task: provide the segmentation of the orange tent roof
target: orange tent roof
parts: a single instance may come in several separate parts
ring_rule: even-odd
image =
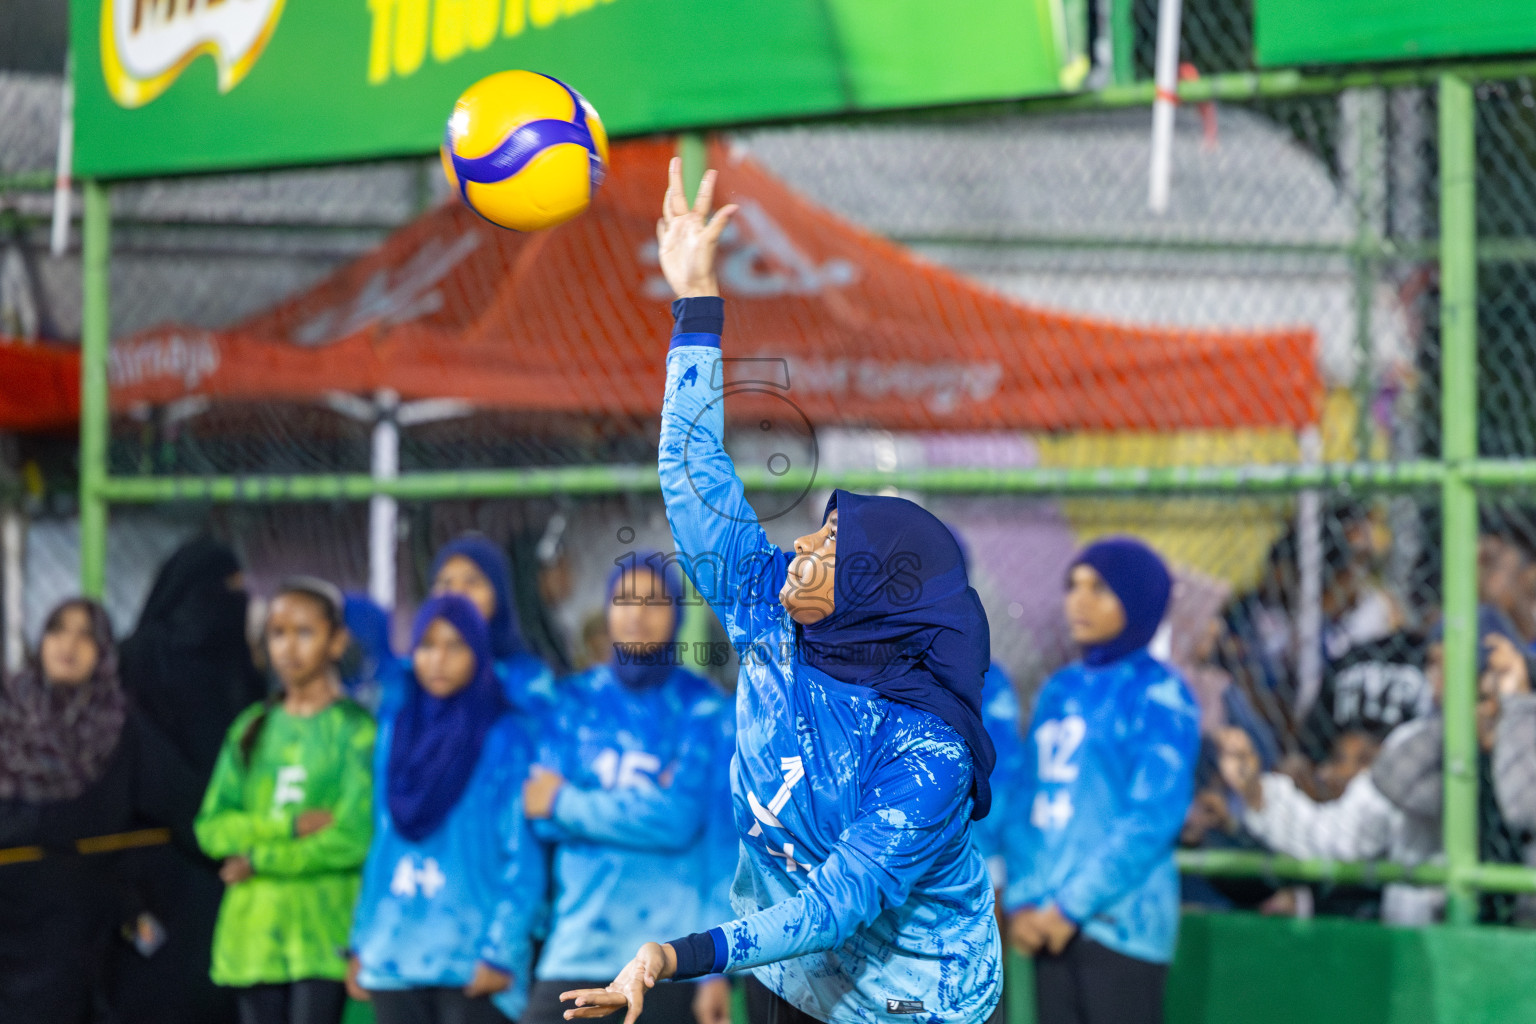
[[[1211,331],[1132,327],[1024,306],[1001,297],[856,227],[803,199],[759,166],[716,148],[711,157],[721,173],[718,198],[743,207],[721,250],[721,280],[728,301],[727,356],[767,357],[770,377],[814,423],[909,429],[1161,429],[1315,424],[1323,391],[1311,330]],[[456,200],[429,212],[304,294],[222,332],[162,326],[113,346],[111,377],[115,407],[164,402],[192,395],[243,401],[308,401],[330,390],[366,394],[389,388],[407,399],[452,396],[492,409],[628,418],[653,416],[659,406],[669,317],[655,254],[654,229],[671,146],[658,140],[615,146],[610,176],[589,214],[555,230],[524,236],[487,225]],[[732,405],[733,416],[753,414],[749,400]]]
[[[78,351],[73,349],[24,343],[0,337],[0,431],[37,431],[69,429],[76,425],[79,417],[79,390],[80,368]]]

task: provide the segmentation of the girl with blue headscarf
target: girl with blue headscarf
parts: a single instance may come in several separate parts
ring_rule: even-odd
[[[624,967],[640,944],[655,934],[683,934],[698,928],[707,852],[702,839],[714,813],[717,790],[713,778],[725,701],[713,684],[682,667],[676,642],[683,606],[683,584],[675,562],[656,551],[627,554],[609,578],[607,618],[613,653],[608,663],[561,681],[557,703],[540,735],[539,767],[525,788],[525,809],[541,839],[553,846],[553,911],[524,1024],[553,1024],[563,1019],[560,993],[574,988],[601,987]],[[647,1022],[693,1024],[694,984],[678,984],[655,994],[646,1008]]]
[[[1069,571],[1065,610],[1072,636],[1082,649],[1082,658],[1050,676],[1038,695],[1023,756],[1017,808],[1006,830],[1008,939],[1022,954],[1035,956],[1037,1019],[1043,1024],[1155,1024],[1162,1020],[1162,989],[1177,937],[1180,883],[1172,854],[1192,796],[1199,751],[1199,708],[1185,681],[1146,650],[1165,616],[1173,581],[1161,558],[1138,539],[1114,538],[1093,543],[1078,555]]]
[[[597,1017],[627,1004],[632,1023],[655,980],[751,970],[748,995],[752,1018],[856,1024],[907,1017],[919,1023],[978,1024],[991,1014],[1001,993],[1001,950],[988,871],[971,837],[972,820],[988,813],[993,750],[981,717],[982,686],[991,655],[987,619],[967,577],[959,547],[943,523],[909,500],[834,492],[819,528],[784,553],[768,541],[723,445],[722,305],[713,278],[714,248],[731,208],[706,221],[714,175],[706,176],[694,212],[681,199],[680,169],[674,161],[661,230],[662,268],[678,295],[662,413],[659,470],[673,536],[685,569],[721,619],[740,656],[732,785],[741,856],[733,897],[738,918],[664,944],[646,943],[608,988],[571,991],[575,1017]]]
[[[375,752],[374,832],[353,924],[351,988],[364,999],[371,996],[379,1024],[479,1024],[517,1018],[527,1000],[533,918],[543,898],[543,861],[522,814],[522,786],[532,761],[525,728],[512,711],[494,671],[490,631],[476,607],[465,597],[448,594],[430,598],[419,611],[413,632],[411,666],[398,702],[387,702],[380,715]]]
[[[553,676],[547,667],[527,648],[518,625],[510,565],[504,551],[483,536],[467,534],[447,543],[438,551],[430,570],[432,595],[457,594],[471,601],[486,620],[494,669],[513,708],[525,714],[542,714],[553,699]]]

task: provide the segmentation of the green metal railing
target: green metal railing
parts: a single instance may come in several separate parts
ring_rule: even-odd
[[[1476,240],[1474,83],[1536,73],[1536,60],[1306,75],[1290,71],[1219,75],[1179,86],[1180,98],[1188,102],[1322,95],[1353,88],[1439,84],[1440,241],[1408,252],[1365,237],[1325,251],[1370,258],[1439,257],[1443,330],[1441,375],[1442,459],[1391,462],[1139,468],[938,469],[885,473],[869,470],[819,474],[818,483],[862,490],[892,486],[930,492],[1010,494],[1249,493],[1340,487],[1379,492],[1439,488],[1443,509],[1444,608],[1446,625],[1444,863],[1411,867],[1390,863],[1343,864],[1228,851],[1185,852],[1179,861],[1186,872],[1320,882],[1413,882],[1447,886],[1452,921],[1472,920],[1478,891],[1536,892],[1536,869],[1477,862],[1476,627],[1477,488],[1536,485],[1536,462],[1479,459],[1477,437],[1477,277],[1479,260],[1528,259],[1536,247],[1524,239]],[[111,225],[107,184],[85,182],[80,474],[81,586],[87,595],[103,593],[109,505],[168,502],[263,502],[363,500],[377,493],[415,500],[654,492],[659,488],[654,466],[604,465],[546,469],[418,472],[383,481],[364,474],[143,477],[111,475],[108,464],[108,259]],[[1153,85],[1131,81],[1129,38],[1117,31],[1129,18],[1129,0],[1115,0],[1115,85],[1079,96],[946,108],[942,116],[1149,106]],[[782,476],[743,472],[749,490],[797,490],[810,484],[809,475],[795,470]],[[702,169],[702,150],[695,139],[681,146],[692,181]]]

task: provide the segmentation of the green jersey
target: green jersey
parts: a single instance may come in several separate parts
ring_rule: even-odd
[[[272,707],[248,765],[240,754],[240,739],[262,706],[250,707],[231,725],[194,827],[202,849],[211,857],[249,856],[255,876],[226,889],[214,937],[211,976],[218,985],[242,986],[310,979],[344,979],[347,966],[340,951],[346,947],[359,881],[372,833],[372,757],[376,725],[359,705],[344,699],[309,717],[292,716],[279,707]],[[294,835],[295,820],[302,811],[328,809],[335,816],[332,825],[302,838]]]

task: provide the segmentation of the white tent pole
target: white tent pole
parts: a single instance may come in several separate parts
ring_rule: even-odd
[[[4,654],[4,668],[7,674],[19,672],[25,665],[24,605],[24,528],[22,512],[11,506],[0,513],[0,575],[0,588],[3,592]]]
[[[67,252],[71,214],[72,184],[71,180],[74,127],[71,58],[67,56],[61,98],[61,117],[58,142],[50,242],[50,252],[55,257],[62,257]]]
[[[1320,693],[1323,671],[1323,610],[1322,606],[1323,570],[1323,525],[1321,493],[1314,488],[1300,492],[1297,515],[1299,593],[1293,614],[1296,627],[1297,690],[1294,705],[1298,718],[1304,716]],[[1304,428],[1299,437],[1302,465],[1316,465],[1322,461],[1322,443],[1320,430],[1316,426]]]
[[[1170,192],[1171,156],[1177,95],[1181,13],[1181,0],[1160,0],[1155,65],[1155,96],[1153,110],[1149,191],[1149,208],[1154,213],[1161,214],[1167,210]]]
[[[369,549],[369,593],[371,598],[384,609],[393,609],[396,603],[397,591],[396,571],[398,532],[398,503],[394,497],[375,494],[370,500]],[[396,479],[399,472],[399,428],[395,416],[399,396],[391,391],[381,391],[376,398],[378,415],[372,433],[371,474],[376,481]]]

